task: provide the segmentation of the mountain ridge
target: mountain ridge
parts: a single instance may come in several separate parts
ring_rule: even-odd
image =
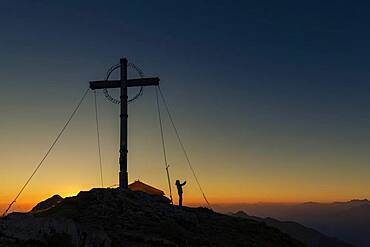
[[[305,226],[296,222],[290,221],[280,221],[270,217],[262,218],[254,216],[250,216],[243,211],[239,211],[235,213],[231,213],[232,216],[250,219],[266,223],[267,225],[272,226],[277,228],[281,231],[286,233],[292,237],[302,242],[309,247],[355,247],[350,244],[334,238],[327,236],[316,230]]]
[[[261,247],[276,246],[287,246],[298,247],[305,245],[275,228],[268,226],[264,223],[253,220],[233,217],[215,212],[206,208],[194,208],[186,207],[180,208],[171,204],[166,197],[149,195],[142,192],[134,192],[129,190],[113,189],[93,189],[89,191],[80,192],[77,196],[65,198],[61,201],[54,204],[49,200],[39,203],[30,213],[11,213],[7,217],[0,219],[0,246],[49,246],[102,246],[106,247],[113,246],[257,246]]]
[[[221,212],[236,212],[241,210],[255,216],[264,218],[271,217],[280,221],[293,221],[316,230],[328,236],[332,236],[352,244],[359,247],[366,247],[370,246],[370,200],[366,199],[353,199],[348,201],[328,203],[323,203],[309,202],[297,204],[243,204],[222,206],[214,206],[215,210]]]

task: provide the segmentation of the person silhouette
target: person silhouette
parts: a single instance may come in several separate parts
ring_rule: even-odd
[[[181,184],[179,180],[176,180],[176,184],[178,192],[179,198],[179,207],[182,207],[182,203],[183,199],[182,196],[183,192],[182,185],[183,187],[186,183],[186,181],[185,181],[182,183]]]

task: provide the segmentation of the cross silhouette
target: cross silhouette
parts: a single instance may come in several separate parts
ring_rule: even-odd
[[[128,60],[125,58],[120,59],[120,60],[120,80],[89,81],[89,83],[92,90],[108,88],[120,88],[120,137],[119,164],[120,168],[119,177],[119,187],[124,189],[128,188],[127,156],[128,154],[127,131],[128,107],[128,87],[154,86],[159,85],[159,77],[144,78],[132,79],[128,79],[127,76]]]

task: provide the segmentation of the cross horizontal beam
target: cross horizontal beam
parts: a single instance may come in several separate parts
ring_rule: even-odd
[[[154,86],[159,85],[159,80],[161,80],[157,77],[150,77],[152,78],[147,78],[131,79],[127,80],[127,87],[150,86]],[[90,81],[89,83],[92,90],[98,89],[111,88],[120,88],[121,86],[121,81],[119,80],[105,80],[101,81]]]

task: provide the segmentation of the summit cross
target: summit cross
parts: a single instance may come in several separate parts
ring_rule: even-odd
[[[128,183],[127,160],[128,151],[127,134],[128,130],[127,126],[128,114],[128,87],[159,86],[159,78],[157,77],[130,79],[127,78],[128,61],[125,57],[120,60],[120,80],[114,80],[92,81],[89,82],[91,90],[110,88],[120,88],[120,140],[119,161],[119,165],[120,169],[119,174],[119,187],[124,189],[128,188]]]

